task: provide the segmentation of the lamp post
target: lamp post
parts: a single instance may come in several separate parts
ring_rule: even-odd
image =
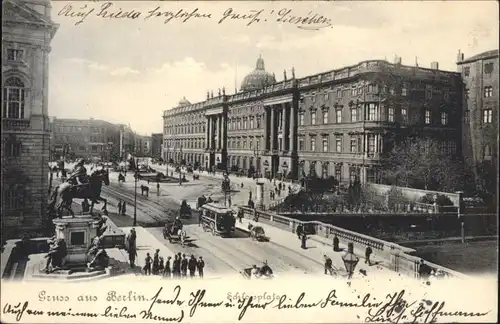
[[[259,152],[258,148],[255,148],[253,151],[254,158],[255,164],[255,173],[257,173],[257,176],[260,172],[260,165],[258,158],[259,160]]]
[[[348,279],[351,279],[357,264],[359,262],[359,258],[354,254],[353,249],[353,243],[348,243],[348,251],[342,256],[342,260],[345,266],[346,270],[348,274]]]
[[[137,194],[138,174],[137,160],[135,158],[135,172],[134,176],[135,180],[134,193],[134,212],[133,225],[134,227],[137,226]]]

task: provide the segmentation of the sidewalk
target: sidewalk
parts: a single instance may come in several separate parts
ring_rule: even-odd
[[[307,250],[300,247],[301,243],[296,234],[283,230],[261,222],[256,223],[247,219],[242,219],[242,224],[237,219],[236,227],[243,231],[248,232],[248,225],[261,226],[264,230],[266,235],[269,239],[271,244],[273,243],[298,253],[307,258],[322,264],[324,263],[324,255],[329,256],[332,260],[333,264],[333,268],[341,274],[345,273],[345,267],[342,258],[343,252],[334,252],[332,245],[324,240],[320,241],[321,238],[315,235],[310,237],[306,244]],[[373,274],[398,275],[384,266],[383,263],[375,264],[382,261],[378,259],[375,253],[372,254],[372,266],[365,265],[364,251],[355,248],[354,252],[359,258],[359,262],[356,268],[354,276],[360,276],[359,271],[363,269],[368,277]],[[342,251],[347,251],[347,244],[340,243],[339,246]]]

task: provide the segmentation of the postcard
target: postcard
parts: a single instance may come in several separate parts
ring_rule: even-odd
[[[8,0],[2,1],[2,190],[1,323],[437,323],[496,322],[498,317],[498,130],[499,86],[498,3],[489,1],[114,1]]]

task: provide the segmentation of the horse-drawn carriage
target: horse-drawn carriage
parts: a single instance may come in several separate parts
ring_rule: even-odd
[[[171,243],[175,243],[177,242],[184,246],[187,237],[187,233],[186,232],[183,228],[182,224],[178,225],[173,222],[167,222],[163,230],[163,233],[164,239],[168,239],[170,244]]]
[[[272,269],[268,266],[267,262],[263,262],[265,263],[260,267],[258,267],[255,265],[252,267],[243,269],[240,273],[244,278],[249,279],[273,279],[274,275]]]
[[[183,200],[181,204],[180,209],[179,217],[182,218],[191,218],[192,216],[192,211],[190,206],[188,205],[186,200]]]
[[[248,227],[249,231],[249,235],[252,240],[256,240],[260,242],[265,241],[269,241],[269,239],[265,234],[265,233],[264,229],[260,226],[254,226],[251,224],[250,223]]]
[[[213,235],[230,236],[235,230],[236,219],[234,215],[233,210],[224,206],[218,204],[212,203],[206,203],[199,208],[201,212],[201,223],[204,231],[211,231]]]

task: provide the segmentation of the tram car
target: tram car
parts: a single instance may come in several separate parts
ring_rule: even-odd
[[[233,210],[222,205],[214,203],[207,203],[200,207],[200,211],[201,223],[204,231],[211,231],[212,235],[227,236],[231,236],[235,232],[236,228],[236,219]]]

